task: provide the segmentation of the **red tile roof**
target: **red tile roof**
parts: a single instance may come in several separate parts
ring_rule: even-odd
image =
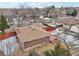
[[[1,35],[0,36],[0,40],[4,40],[10,37],[15,36],[16,36],[16,32],[11,32]]]
[[[52,31],[56,29],[55,27],[48,27],[43,29],[45,29],[45,30],[49,32],[50,31]]]

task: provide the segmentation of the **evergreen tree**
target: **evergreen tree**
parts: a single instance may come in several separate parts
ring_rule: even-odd
[[[9,28],[9,24],[8,26],[6,19],[2,14],[0,17],[0,31],[3,31],[7,28]]]
[[[74,18],[77,14],[77,10],[75,9],[71,10],[69,10],[65,13],[69,16],[73,16]]]

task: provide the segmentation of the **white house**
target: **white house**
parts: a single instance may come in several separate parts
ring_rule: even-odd
[[[14,55],[15,50],[19,48],[19,42],[18,44],[16,36],[14,32],[10,32],[12,33],[7,33],[3,35],[0,35],[0,51],[4,52],[4,55]]]

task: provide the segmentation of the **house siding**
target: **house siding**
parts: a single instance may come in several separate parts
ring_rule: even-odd
[[[12,32],[8,33],[7,33],[3,35],[0,35],[0,51],[4,52],[4,55],[7,55],[5,56],[9,55],[13,55],[15,50],[19,48],[19,43],[17,42],[16,33]]]

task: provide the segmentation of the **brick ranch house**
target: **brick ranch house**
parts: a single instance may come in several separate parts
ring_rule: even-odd
[[[22,48],[25,50],[25,49],[29,49],[37,47],[45,44],[49,43],[50,39],[50,35],[47,31],[39,29],[40,28],[37,28],[25,26],[26,27],[18,27],[16,28],[17,36],[19,40],[21,47]],[[52,35],[53,38],[51,39],[54,39],[54,37]]]

